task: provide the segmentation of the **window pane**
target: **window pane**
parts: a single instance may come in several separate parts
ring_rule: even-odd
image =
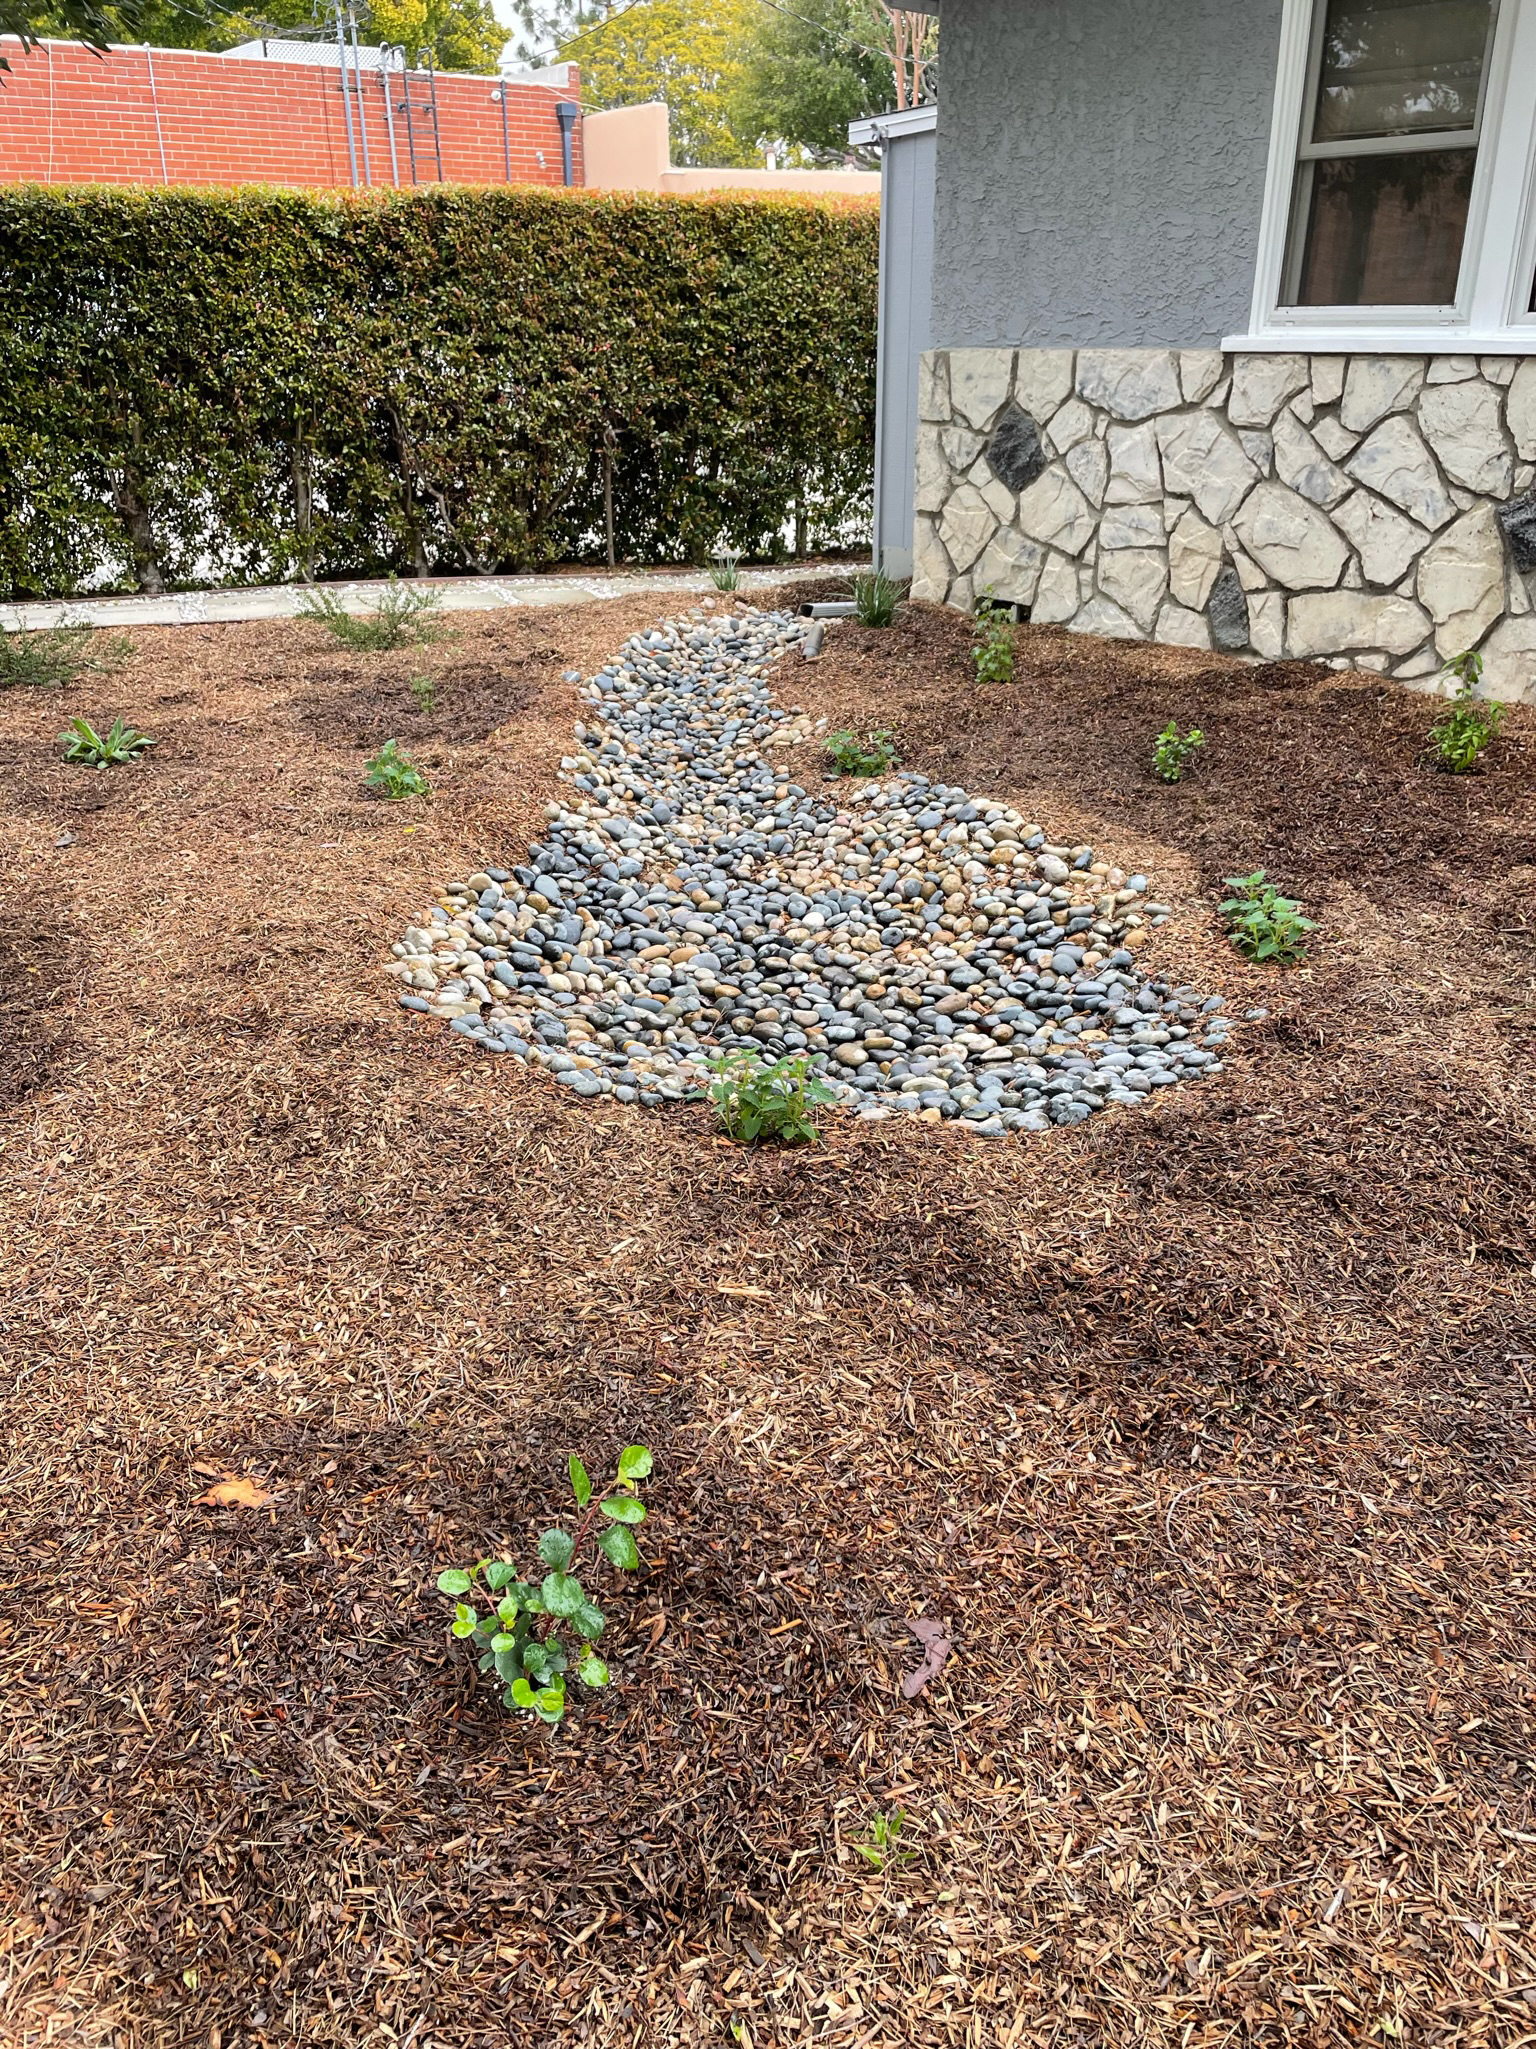
[[[1312,179],[1297,305],[1444,305],[1455,300],[1476,155],[1472,149],[1321,159],[1301,168]]]
[[[1475,124],[1495,0],[1328,0],[1313,140],[1320,143],[1427,132],[1468,130]]]

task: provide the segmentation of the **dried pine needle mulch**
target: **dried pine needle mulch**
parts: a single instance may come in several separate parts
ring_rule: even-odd
[[[1015,685],[983,695],[968,681],[965,622],[915,607],[886,635],[842,627],[780,687],[831,720],[893,723],[913,763],[1016,799],[1149,873],[1178,910],[1156,956],[1243,1005],[1271,1005],[1216,1083],[1018,1146],[914,1127],[832,1128],[818,1150],[746,1156],[714,1139],[702,1113],[599,1113],[399,1012],[377,961],[438,885],[526,840],[574,713],[565,666],[589,667],[649,614],[629,602],[468,620],[442,648],[357,658],[293,624],[146,632],[130,670],[59,697],[1,700],[0,1193],[5,1225],[4,1564],[0,1630],[0,2039],[13,2044],[631,2045],[1504,2044],[1536,2041],[1531,1562],[1536,1225],[1536,718],[1514,713],[1488,774],[1451,780],[1417,762],[1430,706],[1374,680],[1024,634]],[[602,1466],[630,1438],[655,1448],[647,1572],[607,1598],[617,1686],[551,1739],[495,1712],[446,1643],[435,1572],[480,1550],[520,1549],[561,1503],[565,1452]],[[1222,873],[1264,864],[1321,919],[1312,965],[1280,977],[1245,969],[1220,943],[1211,910]],[[144,768],[97,776],[56,761],[62,714],[121,711],[163,738]],[[363,750],[394,734],[429,763],[436,801],[386,806],[359,794]],[[1210,736],[1189,783],[1166,790],[1146,773],[1152,735],[1172,715]],[[902,1699],[915,1617],[948,1618],[955,1652],[925,1695]],[[898,1807],[904,1859],[875,1872],[853,1847]],[[271,1491],[261,1509],[198,1505],[223,1473]],[[437,673],[441,706],[416,733],[406,683]]]

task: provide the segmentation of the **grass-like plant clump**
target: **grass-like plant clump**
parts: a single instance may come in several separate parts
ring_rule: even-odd
[[[421,714],[430,714],[435,710],[437,701],[438,680],[430,674],[416,674],[409,679],[409,689],[414,709]]]
[[[567,1464],[579,1518],[574,1534],[558,1527],[545,1531],[538,1540],[538,1557],[547,1569],[538,1585],[518,1580],[514,1565],[484,1558],[468,1569],[451,1568],[438,1575],[437,1589],[457,1602],[450,1634],[478,1649],[480,1671],[494,1675],[506,1707],[530,1712],[548,1725],[558,1724],[566,1710],[566,1675],[574,1663],[574,1675],[586,1688],[601,1689],[609,1683],[608,1667],[591,1647],[606,1627],[603,1612],[591,1601],[574,1569],[589,1534],[599,1524],[596,1547],[619,1570],[636,1570],[642,1562],[632,1531],[646,1517],[637,1486],[653,1469],[649,1449],[632,1444],[622,1452],[612,1490],[597,1497],[582,1461],[572,1453]],[[491,1608],[484,1616],[466,1597],[482,1588]],[[568,1625],[579,1645],[568,1647],[561,1625]]]
[[[1504,705],[1481,698],[1479,692],[1483,670],[1482,656],[1473,650],[1447,660],[1444,670],[1459,683],[1455,696],[1443,707],[1430,732],[1429,751],[1437,767],[1451,774],[1467,774],[1478,769],[1483,753],[1496,737],[1505,713]]]
[[[1187,734],[1180,735],[1177,721],[1171,720],[1157,736],[1154,749],[1153,772],[1160,779],[1170,783],[1178,782],[1196,752],[1206,744],[1203,730],[1193,726]]]
[[[875,728],[861,736],[850,729],[831,734],[823,744],[830,774],[858,777],[870,777],[884,775],[900,763],[895,747],[893,733],[888,728]]]
[[[909,583],[891,578],[879,567],[855,575],[852,581],[851,592],[857,620],[865,626],[883,628],[893,625],[898,607],[907,594]]]
[[[376,611],[354,617],[330,591],[316,591],[299,605],[296,616],[321,624],[339,644],[355,652],[385,652],[438,639],[444,630],[440,617],[441,601],[436,591],[410,587],[391,575]]]
[[[56,688],[72,685],[84,674],[110,674],[134,653],[133,643],[125,634],[106,637],[90,626],[60,626],[10,631],[0,628],[0,688],[19,687]]]
[[[740,579],[738,566],[740,558],[738,551],[722,548],[711,557],[710,575],[714,588],[723,593],[734,592],[739,587]]]
[[[746,1145],[768,1140],[785,1146],[816,1141],[819,1134],[813,1110],[835,1099],[832,1091],[813,1075],[804,1055],[786,1056],[771,1062],[743,1048],[722,1054],[708,1063],[711,1079],[705,1091],[719,1121],[731,1139]]]
[[[973,625],[972,658],[977,681],[986,686],[1003,685],[1013,680],[1017,628],[1010,614],[996,605],[984,602],[976,612]]]
[[[915,1853],[901,1845],[900,1838],[906,1817],[903,1809],[898,1806],[888,1811],[876,1810],[872,1817],[868,1837],[851,1841],[854,1851],[877,1871],[907,1862]]]
[[[401,749],[396,739],[389,739],[366,764],[365,783],[367,788],[389,800],[430,795],[430,782]]]
[[[1281,896],[1262,868],[1246,876],[1225,877],[1225,885],[1234,893],[1219,905],[1235,948],[1251,961],[1290,965],[1304,958],[1306,950],[1305,934],[1315,930],[1315,923],[1303,916],[1298,902]]]
[[[121,717],[116,718],[106,733],[101,735],[85,718],[77,717],[60,737],[66,761],[81,763],[98,768],[132,763],[157,744],[156,740],[126,724]]]

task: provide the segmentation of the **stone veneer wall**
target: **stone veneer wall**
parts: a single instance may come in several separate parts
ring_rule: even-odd
[[[1235,354],[1209,350],[935,350],[922,359],[913,595],[968,608],[984,593],[1026,607],[1031,619],[1106,636],[1375,668],[1427,688],[1447,656],[1481,648],[1487,693],[1515,701],[1536,692],[1536,358]]]

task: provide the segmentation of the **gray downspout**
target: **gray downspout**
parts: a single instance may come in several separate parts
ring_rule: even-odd
[[[393,116],[392,89],[392,54],[394,46],[384,45],[381,50],[381,84],[383,91],[385,119],[389,145],[393,187],[398,190],[400,185],[397,149]]]
[[[558,101],[555,108],[561,135],[563,182],[568,188],[574,184],[573,140],[574,127],[580,111],[578,104],[570,101]]]
[[[347,69],[348,61],[344,17],[342,7],[339,0],[335,12],[337,40],[340,64],[340,82],[343,101],[351,174],[351,183],[354,190],[359,186],[358,165],[351,99],[348,87]]]
[[[353,71],[353,86],[362,156],[364,184],[371,189],[371,166],[367,132],[366,110],[362,91],[357,18],[355,8],[349,8],[352,49]]]

